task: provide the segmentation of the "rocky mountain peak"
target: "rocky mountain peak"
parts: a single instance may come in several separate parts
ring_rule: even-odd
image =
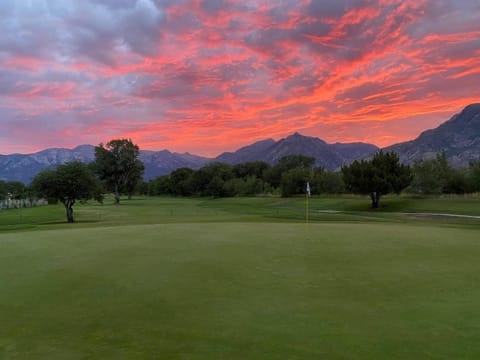
[[[428,130],[423,132],[414,140],[389,146],[386,150],[398,152],[401,161],[410,164],[418,160],[435,157],[439,153],[444,151],[452,165],[459,167],[468,165],[470,161],[480,161],[480,103],[476,103],[467,106],[453,117],[436,128]]]

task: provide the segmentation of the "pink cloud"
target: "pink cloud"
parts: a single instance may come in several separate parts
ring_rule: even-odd
[[[297,130],[331,141],[363,141],[384,145],[409,139],[423,130],[437,125],[469,103],[480,101],[480,56],[480,26],[477,21],[480,11],[467,0],[452,2],[381,0],[376,3],[357,1],[314,2],[310,1],[175,1],[155,2],[148,0],[127,6],[112,2],[107,5],[89,0],[76,2],[66,0],[70,6],[58,8],[51,12],[34,4],[21,4],[9,15],[17,20],[1,30],[10,36],[0,39],[0,110],[5,115],[0,121],[0,153],[17,145],[19,149],[54,146],[104,142],[114,137],[132,137],[142,148],[192,152],[207,155],[215,155],[267,137],[279,138]],[[38,17],[26,18],[28,13],[35,13]],[[26,38],[15,34],[36,34]]]

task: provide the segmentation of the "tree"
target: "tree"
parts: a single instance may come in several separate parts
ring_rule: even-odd
[[[346,188],[354,193],[368,195],[370,196],[372,202],[371,204],[372,208],[378,208],[381,196],[392,192],[399,193],[411,183],[411,174],[410,167],[399,163],[399,158],[395,152],[387,152],[379,151],[374,155],[373,159],[369,160],[355,161],[348,166],[342,167],[342,171]]]
[[[18,181],[4,181],[0,180],[0,199],[5,198],[20,199],[24,197],[26,189],[25,185],[22,182]]]
[[[40,196],[55,199],[63,203],[66,210],[67,222],[74,223],[73,208],[76,200],[83,201],[94,198],[98,201],[102,201],[101,191],[101,187],[93,172],[89,168],[88,166],[81,162],[76,161],[63,164],[52,170],[44,170],[36,175],[31,184],[31,188]]]
[[[310,169],[312,168],[315,162],[315,158],[302,155],[288,155],[279,159],[278,164],[283,170],[290,170],[295,168]]]
[[[204,194],[208,196],[212,196],[216,198],[225,196],[224,183],[226,182],[218,175],[214,175],[211,179],[206,188],[204,192]]]
[[[301,194],[305,193],[306,188],[306,184],[309,179],[310,170],[303,168],[298,167],[291,169],[284,172],[282,174],[280,186],[282,197],[287,197],[291,196],[295,194]]]
[[[434,159],[426,159],[415,162],[413,166],[413,179],[410,188],[414,193],[423,194],[430,194],[453,193],[461,194],[468,191],[469,183],[468,185],[469,180],[466,175],[464,170],[453,168],[448,162],[445,152],[438,153]]]
[[[436,159],[428,159],[415,162],[412,169],[413,173],[413,177],[412,182],[410,186],[410,190],[418,194],[439,194],[443,193],[446,183],[446,179],[443,173],[439,167],[439,164]]]
[[[325,171],[322,167],[314,169],[313,177],[310,182],[312,193],[319,194],[339,194],[345,192],[345,186],[342,174],[341,172],[335,172]]]
[[[315,162],[315,158],[302,155],[288,155],[279,159],[278,163],[274,166],[265,170],[264,174],[264,178],[272,187],[277,188],[281,185],[283,174],[290,170],[295,169],[303,169],[310,170],[313,166]]]
[[[171,172],[170,177],[172,185],[172,194],[182,196],[190,196],[192,193],[191,183],[190,179],[195,170],[189,168],[183,167],[184,168],[179,168]]]
[[[467,178],[468,191],[471,192],[480,192],[480,162],[471,162],[468,169]]]
[[[213,162],[203,167],[191,174],[186,184],[189,190],[194,194],[202,196],[207,196],[222,197],[227,195],[223,188],[225,182],[235,177],[234,176],[231,165],[218,162]]]
[[[94,168],[96,173],[104,183],[106,188],[114,193],[115,199],[115,204],[120,204],[120,193],[125,191],[128,192],[135,188],[136,184],[143,178],[144,164],[138,159],[139,153],[139,147],[132,143],[131,139],[119,139],[108,142],[105,147],[101,144],[95,148],[95,155]]]
[[[252,175],[245,178],[237,177],[228,180],[224,182],[223,191],[224,189],[224,196],[250,196],[262,193],[264,190],[264,182],[260,179],[253,175]]]
[[[269,164],[263,161],[252,161],[254,162],[249,162],[237,164],[233,166],[233,172],[235,177],[238,178],[246,179],[254,175],[256,178],[264,180],[264,174],[266,170],[270,168]]]
[[[129,200],[131,200],[132,196],[139,188],[142,185],[143,181],[142,181],[144,170],[144,165],[138,160],[141,164],[141,166],[135,167],[134,166],[134,171],[131,173],[126,182],[124,186],[124,190],[127,195]]]
[[[148,184],[148,195],[165,195],[170,194],[172,193],[171,189],[172,187],[171,180],[169,175],[163,175],[149,181]]]
[[[448,174],[446,186],[444,190],[445,193],[454,194],[465,194],[468,190],[468,180],[466,175],[464,171],[466,169],[458,169],[452,167]]]

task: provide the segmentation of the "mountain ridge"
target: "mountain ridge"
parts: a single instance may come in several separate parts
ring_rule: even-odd
[[[139,157],[145,164],[144,179],[147,181],[155,177],[168,174],[177,168],[186,167],[197,169],[206,164],[214,161],[235,164],[252,161],[265,161],[273,165],[283,156],[297,154],[315,157],[317,166],[322,166],[327,170],[335,170],[354,161],[371,157],[380,148],[371,144],[358,142],[348,143],[328,143],[317,137],[305,136],[297,132],[277,141],[270,139],[261,140],[240,148],[233,152],[225,152],[212,159],[188,153],[178,153],[167,150],[141,150]],[[445,151],[448,160],[455,166],[466,166],[471,161],[480,161],[480,103],[475,103],[467,106],[461,111],[437,127],[423,132],[415,139],[386,147],[382,150],[397,152],[401,161],[408,164],[424,158],[431,158],[441,151]],[[77,160],[87,162],[94,161],[94,145],[83,144],[72,149],[60,148],[48,148],[32,154],[20,154],[0,155],[0,180],[17,180],[28,184],[39,171],[69,161]]]
[[[273,165],[283,156],[297,154],[314,157],[316,160],[315,164],[323,167],[328,170],[335,170],[344,165],[350,163],[353,159],[351,153],[357,154],[357,158],[369,156],[379,149],[375,145],[363,143],[341,143],[329,144],[319,138],[301,135],[300,133],[296,132],[277,141],[270,139],[262,140],[241,148],[235,152],[224,153],[215,158],[216,161],[225,162],[235,164],[252,161],[264,161]],[[343,150],[348,149],[348,151]]]
[[[95,157],[94,152],[95,146],[86,144],[82,144],[72,149],[62,148],[48,148],[32,154],[22,154],[0,155],[0,180],[30,182],[36,174],[42,170],[54,167],[65,162],[78,160],[87,163],[93,161]],[[139,159],[144,163],[145,167],[144,179],[149,180],[157,176],[164,175],[180,167],[185,167],[198,168],[209,161],[209,159],[187,153],[181,154],[177,153],[173,153],[168,150],[155,151],[147,150],[140,150]]]
[[[472,161],[480,161],[480,103],[474,103],[467,106],[460,112],[454,115],[448,120],[444,122],[435,128],[423,131],[418,137],[412,140],[388,146],[383,150],[396,152],[403,163],[411,164],[418,160],[432,158],[442,151],[446,153],[448,161],[455,167],[463,167],[468,165]]]

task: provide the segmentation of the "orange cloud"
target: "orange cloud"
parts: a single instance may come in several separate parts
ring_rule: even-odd
[[[192,1],[137,2],[135,6],[123,6],[119,3],[65,0],[70,6],[50,10],[31,3],[20,4],[11,14],[13,21],[0,30],[5,35],[0,41],[0,127],[0,153],[6,149],[20,149],[57,146],[53,141],[61,141],[61,146],[105,142],[115,137],[130,137],[146,149],[185,151],[211,156],[269,137],[277,139],[297,130],[330,141],[363,141],[384,145],[412,138],[423,130],[437,125],[468,104],[480,100],[480,42],[479,8],[466,1],[382,0],[376,3],[340,0],[333,2],[308,1]],[[23,15],[28,10],[38,14],[38,19],[26,19]],[[32,142],[32,128],[37,135]],[[31,34],[23,38],[15,34]]]

